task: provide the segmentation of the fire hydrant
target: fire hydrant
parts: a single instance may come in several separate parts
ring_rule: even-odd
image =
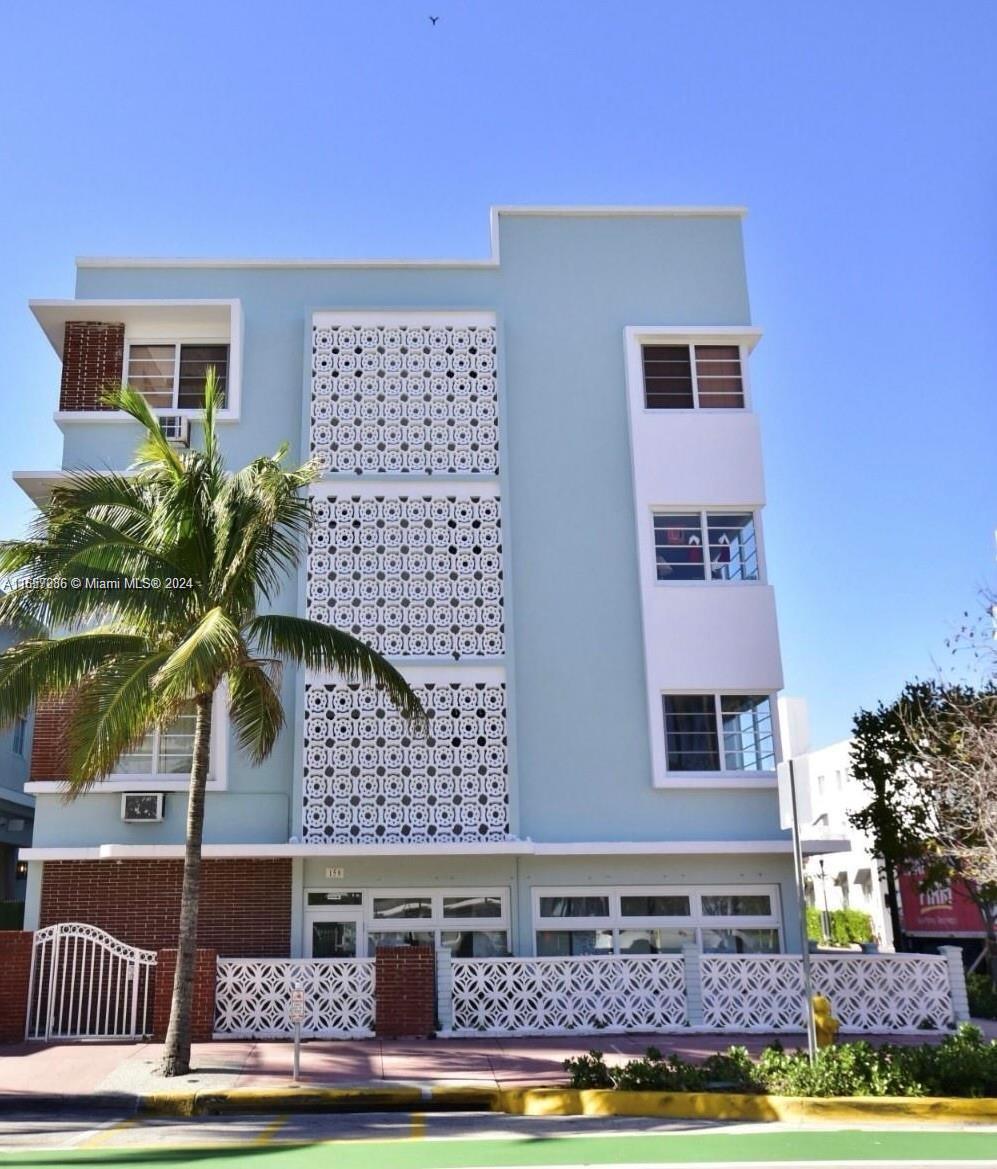
[[[813,995],[812,1002],[818,1048],[834,1045],[841,1023],[831,1014],[831,1004],[824,995]]]

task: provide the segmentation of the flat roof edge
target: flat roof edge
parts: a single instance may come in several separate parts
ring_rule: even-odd
[[[118,269],[133,268],[252,268],[409,269],[490,269],[500,266],[497,226],[500,217],[572,218],[745,218],[748,208],[739,205],[497,205],[490,209],[491,237],[491,256],[486,259],[438,259],[246,258],[108,257],[78,256],[75,261],[77,269],[100,268]]]

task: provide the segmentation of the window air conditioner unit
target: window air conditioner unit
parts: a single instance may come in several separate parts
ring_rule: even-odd
[[[162,415],[159,420],[165,436],[175,445],[185,447],[189,446],[190,436],[189,418],[181,415]]]
[[[164,817],[164,793],[143,793],[122,793],[121,818],[124,822],[140,823],[155,822],[162,821]]]

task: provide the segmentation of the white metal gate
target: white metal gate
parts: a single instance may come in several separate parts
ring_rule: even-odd
[[[91,924],[61,923],[37,931],[34,935],[26,1038],[37,1040],[115,1040],[143,1037],[151,1032],[151,988],[157,953],[129,946]]]

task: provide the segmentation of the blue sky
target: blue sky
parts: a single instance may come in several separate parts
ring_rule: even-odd
[[[7,470],[58,465],[61,437],[52,422],[59,368],[24,303],[32,296],[72,296],[75,255],[482,256],[487,252],[487,208],[494,203],[743,203],[753,318],[767,330],[751,367],[756,403],[762,415],[770,505],[765,517],[769,570],[777,590],[788,692],[808,697],[816,744],[847,735],[852,714],[944,659],[944,639],[995,572],[997,410],[995,152],[997,145],[997,40],[992,3],[722,3],[388,2],[321,3],[59,3],[7,6],[0,52],[0,342],[5,358],[5,426],[0,429],[0,535],[16,535],[29,512]]]

